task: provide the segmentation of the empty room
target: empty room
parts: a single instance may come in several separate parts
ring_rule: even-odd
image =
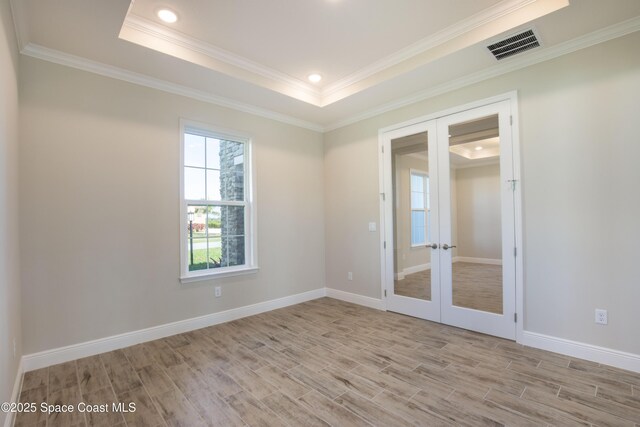
[[[6,427],[107,426],[522,426],[640,426],[640,251],[640,0],[0,0],[0,424]]]

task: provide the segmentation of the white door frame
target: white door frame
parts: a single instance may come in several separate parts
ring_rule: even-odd
[[[515,261],[516,275],[515,279],[516,311],[517,315],[516,330],[516,341],[521,343],[523,335],[525,314],[523,293],[524,285],[524,258],[522,205],[521,162],[518,100],[517,91],[512,91],[503,94],[458,106],[379,129],[378,134],[379,145],[378,150],[379,157],[380,227],[380,236],[381,296],[383,309],[387,311],[387,301],[384,294],[386,284],[385,279],[389,269],[393,270],[393,265],[387,265],[387,259],[385,246],[389,232],[393,232],[393,226],[389,231],[385,211],[385,155],[392,154],[383,152],[385,139],[383,134],[428,121],[501,101],[510,101],[511,119],[513,170],[513,178],[516,182],[514,194],[515,232],[515,242],[517,253]]]
[[[383,286],[385,309],[400,312],[423,319],[439,322],[441,317],[440,308],[440,250],[430,250],[431,300],[408,297],[395,294],[393,285],[390,290]],[[391,141],[398,138],[424,132],[428,133],[428,149],[430,153],[436,152],[437,141],[436,137],[437,129],[435,121],[426,121],[385,133],[382,137],[383,152],[390,154],[383,163],[383,176],[391,178],[393,173]],[[384,215],[385,220],[384,229],[393,228],[393,213],[396,207],[395,191],[391,179],[387,179],[384,183],[383,192],[388,203],[383,203]],[[385,259],[383,264],[393,266],[395,243],[394,239],[388,238],[383,246]],[[429,227],[439,222],[437,202],[432,200],[433,209]],[[394,282],[394,267],[384,270],[387,276],[383,276],[383,283],[389,284]],[[436,171],[437,157],[429,155],[428,171]],[[439,227],[430,228],[432,241],[440,242]],[[438,177],[430,173],[430,184],[432,188],[438,186]],[[430,192],[430,198],[434,193]]]

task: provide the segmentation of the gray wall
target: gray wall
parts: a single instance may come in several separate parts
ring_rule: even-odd
[[[8,0],[1,0],[0,5],[0,402],[9,401],[16,376],[19,359],[22,354],[19,273],[18,208],[18,95],[17,74],[18,54],[10,8]],[[5,414],[0,411],[0,425],[4,424]],[[14,339],[16,344],[16,358],[13,353]]]
[[[324,287],[323,154],[321,134],[231,110],[26,57],[21,58],[21,96],[20,195],[25,353],[37,352],[300,293]],[[179,122],[180,117],[252,134],[257,174],[257,205],[259,273],[185,285],[179,284]],[[222,285],[222,298],[214,299],[213,284]]]
[[[502,260],[501,230],[500,169],[499,164],[483,166],[460,168],[455,171],[456,196],[453,202],[457,213],[456,232],[457,256],[498,260]]]
[[[638,109],[640,89],[640,32],[629,35],[368,119],[325,134],[325,206],[327,287],[380,299],[380,269],[379,234],[367,232],[367,221],[379,220],[378,158],[378,129],[413,118],[517,89],[519,97],[523,182],[525,289],[525,329],[531,331],[640,354],[640,335],[636,331],[640,316],[637,305],[640,300],[640,277],[637,267],[637,243],[640,239],[640,198],[638,188],[640,181],[640,154]],[[605,327],[593,324],[595,307],[609,309],[609,324]],[[346,271],[353,271],[353,281],[346,281]]]

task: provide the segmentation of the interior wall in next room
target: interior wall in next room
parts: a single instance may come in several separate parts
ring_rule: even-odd
[[[456,198],[457,224],[457,256],[462,257],[496,260],[502,260],[500,196],[500,176],[499,163],[489,165],[460,168],[455,171],[457,192]]]
[[[394,159],[395,172],[394,177],[395,229],[394,238],[395,236],[394,254],[396,258],[395,263],[395,272],[400,278],[404,275],[423,270],[429,267],[431,249],[427,249],[424,245],[413,247],[411,239],[411,172],[414,171],[428,174],[428,162],[425,151],[420,157],[415,154],[395,154]]]

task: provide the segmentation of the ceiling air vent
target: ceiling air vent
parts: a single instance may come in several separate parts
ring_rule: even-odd
[[[530,29],[489,45],[487,47],[497,60],[501,60],[523,52],[540,46],[540,43],[533,30]]]

